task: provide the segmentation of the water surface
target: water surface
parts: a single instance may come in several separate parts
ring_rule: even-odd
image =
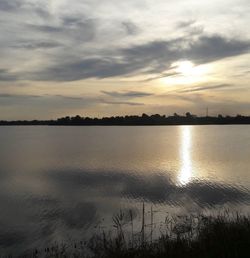
[[[1,205],[0,222],[0,252],[7,252],[15,250],[19,252],[30,248],[45,246],[55,241],[72,241],[83,238],[101,227],[108,228],[112,225],[111,217],[121,208],[126,211],[132,209],[136,218],[140,219],[142,201],[146,206],[146,212],[152,208],[155,214],[155,221],[162,221],[167,213],[174,214],[189,214],[199,212],[215,212],[225,208],[249,214],[250,194],[250,126],[184,126],[94,127],[0,127],[0,201]]]

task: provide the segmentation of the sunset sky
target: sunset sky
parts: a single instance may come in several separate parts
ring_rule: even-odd
[[[116,115],[155,113],[170,115],[175,112],[182,114],[188,111],[200,115],[204,115],[208,106],[210,114],[236,115],[237,114],[250,115],[250,0],[128,0],[124,1],[112,0],[0,0],[0,119],[49,119],[69,115],[94,116],[98,117]]]

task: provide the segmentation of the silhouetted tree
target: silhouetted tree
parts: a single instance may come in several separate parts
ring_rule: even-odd
[[[44,120],[22,121],[0,121],[0,125],[170,125],[193,124],[250,124],[250,117],[246,116],[238,115],[234,117],[228,116],[224,117],[220,114],[216,117],[198,117],[194,115],[187,111],[186,116],[180,116],[176,113],[173,114],[173,116],[166,117],[165,115],[155,114],[150,116],[144,113],[140,116],[127,116],[117,116],[98,118],[82,117],[78,115],[71,117],[67,116],[56,120]]]

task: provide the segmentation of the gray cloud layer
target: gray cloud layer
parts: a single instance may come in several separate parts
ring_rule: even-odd
[[[11,61],[11,53],[6,60],[13,65],[1,65],[0,80],[19,79],[41,81],[72,81],[93,78],[101,79],[122,76],[129,76],[141,74],[165,74],[173,62],[180,60],[190,60],[197,64],[201,64],[219,60],[229,57],[249,53],[250,42],[246,39],[223,36],[220,32],[208,33],[204,30],[204,24],[200,23],[194,18],[186,16],[174,25],[178,36],[171,37],[166,33],[153,37],[143,37],[138,41],[136,37],[146,29],[134,16],[124,15],[118,18],[112,13],[109,18],[103,18],[103,13],[95,13],[95,8],[99,7],[96,2],[83,4],[74,2],[67,10],[60,8],[60,4],[53,1],[49,5],[39,0],[32,2],[24,0],[0,0],[0,10],[3,16],[2,32],[4,36],[1,40],[2,52],[16,50]],[[19,68],[19,72],[9,77],[7,73],[9,69],[19,65],[15,58],[25,62],[37,58],[41,61],[41,65],[35,66],[30,69]],[[136,4],[129,2],[124,8],[132,7],[137,10],[147,6],[139,0]],[[101,4],[101,8],[113,7],[113,1],[108,1],[105,6]],[[16,13],[16,18],[9,19],[8,13]],[[42,50],[43,55],[39,54],[37,50]],[[117,38],[124,40],[118,42]]]
[[[0,69],[0,81],[12,81],[17,80],[17,76],[13,74],[11,74],[8,70],[4,69]]]
[[[199,87],[195,87],[189,88],[183,90],[177,91],[181,93],[196,92],[208,90],[221,89],[223,89],[233,87],[236,85],[230,84],[219,84],[217,85],[212,85]]]
[[[99,96],[93,97],[89,96],[81,97],[70,96],[60,95],[52,95],[48,94],[44,95],[36,95],[14,94],[10,94],[4,93],[0,95],[0,107],[12,105],[17,105],[24,104],[27,106],[44,106],[45,103],[49,105],[54,105],[54,108],[62,108],[66,106],[69,108],[72,107],[84,107],[101,104],[112,105],[119,105],[136,106],[140,106],[145,104],[141,102],[136,102],[125,100],[114,100],[108,97],[97,97]],[[113,97],[112,92],[111,95],[107,94],[108,96]]]
[[[63,81],[71,81],[92,78],[100,78],[98,79],[120,76],[127,76],[145,73],[149,74],[156,73],[162,73],[170,68],[170,64],[178,60],[186,59],[194,61],[197,64],[202,64],[230,57],[248,53],[250,48],[250,42],[236,39],[227,39],[217,35],[213,35],[211,36],[201,36],[196,40],[189,42],[184,38],[168,41],[155,41],[140,45],[115,50],[110,56],[105,56],[85,58],[72,62],[67,62],[63,61],[58,64],[29,75],[29,78],[34,80]]]
[[[200,87],[197,82],[195,87],[191,82],[185,88],[175,89],[176,93],[180,95],[202,94],[206,90],[216,91],[229,89],[229,84],[238,85],[236,75],[240,76],[238,91],[238,95],[243,107],[247,107],[247,96],[240,95],[240,86],[247,84],[249,62],[245,54],[250,54],[250,35],[247,29],[249,22],[249,0],[239,0],[229,1],[225,0],[202,3],[198,0],[157,1],[151,0],[104,1],[90,0],[81,1],[73,0],[58,1],[28,0],[0,0],[0,54],[1,58],[0,69],[0,93],[13,93],[12,97],[1,97],[1,106],[6,106],[1,110],[4,118],[8,112],[16,112],[20,114],[19,107],[25,106],[28,114],[30,107],[36,106],[53,110],[58,106],[63,107],[63,100],[66,107],[78,108],[77,113],[84,106],[91,106],[88,115],[95,115],[99,112],[113,113],[112,105],[129,105],[125,108],[116,106],[116,112],[131,112],[130,106],[134,106],[135,113],[144,112],[161,112],[160,103],[155,104],[160,91],[164,91],[164,85],[177,88],[181,80],[185,81],[186,76],[172,66],[177,61],[188,60],[197,65],[224,60],[222,65],[229,64],[228,68],[220,66],[222,62],[218,62],[214,65],[208,65],[208,70],[197,79],[209,79],[205,84],[210,86]],[[27,96],[14,96],[15,91],[21,84],[25,85],[21,90],[31,96],[38,89],[42,97],[34,99]],[[167,110],[167,103],[178,109],[178,104],[173,103],[177,99],[169,97],[163,110]],[[106,110],[97,110],[99,104],[106,104]],[[82,88],[75,87],[81,79],[86,81],[82,82]],[[96,97],[84,96],[85,86],[89,95]],[[164,77],[172,77],[165,80],[153,81]],[[152,89],[146,88],[152,82]],[[147,109],[140,108],[144,103]],[[69,90],[62,85],[71,86]],[[199,103],[207,101],[204,97]],[[155,90],[154,95],[147,93]],[[50,93],[49,84],[53,89]],[[49,97],[52,91],[55,95]],[[158,89],[159,83],[163,87]],[[228,94],[227,99],[232,99]],[[102,79],[106,79],[103,85]],[[139,101],[133,101],[136,97]],[[236,102],[237,107],[241,104]],[[16,95],[21,91],[17,90]],[[62,96],[68,94],[72,96]],[[92,105],[96,105],[96,110]],[[46,104],[42,105],[43,100]]]
[[[0,0],[0,10],[5,11],[12,11],[17,9],[20,8],[21,4],[22,5],[21,1],[15,0],[10,0],[12,1],[6,0]]]
[[[112,97],[125,98],[137,98],[142,97],[151,96],[154,94],[146,92],[132,91],[121,92],[113,91],[103,91],[101,92]]]

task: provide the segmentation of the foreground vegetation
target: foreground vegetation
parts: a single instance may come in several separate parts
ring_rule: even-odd
[[[72,245],[54,245],[41,251],[35,250],[32,254],[24,257],[68,258],[66,257],[83,258],[89,257],[100,258],[148,258],[159,258],[163,257],[178,258],[234,258],[250,258],[250,218],[246,216],[236,214],[232,215],[227,212],[216,216],[206,216],[202,215],[196,216],[169,217],[162,223],[163,227],[157,229],[160,234],[155,240],[153,237],[153,230],[157,230],[153,222],[153,214],[151,214],[151,222],[146,226],[144,215],[144,208],[143,206],[142,223],[141,228],[139,232],[134,232],[133,217],[132,211],[126,215],[122,212],[113,217],[113,221],[115,229],[115,234],[108,232],[101,232],[95,235],[89,241],[76,243]],[[128,227],[131,230],[127,231]]]

